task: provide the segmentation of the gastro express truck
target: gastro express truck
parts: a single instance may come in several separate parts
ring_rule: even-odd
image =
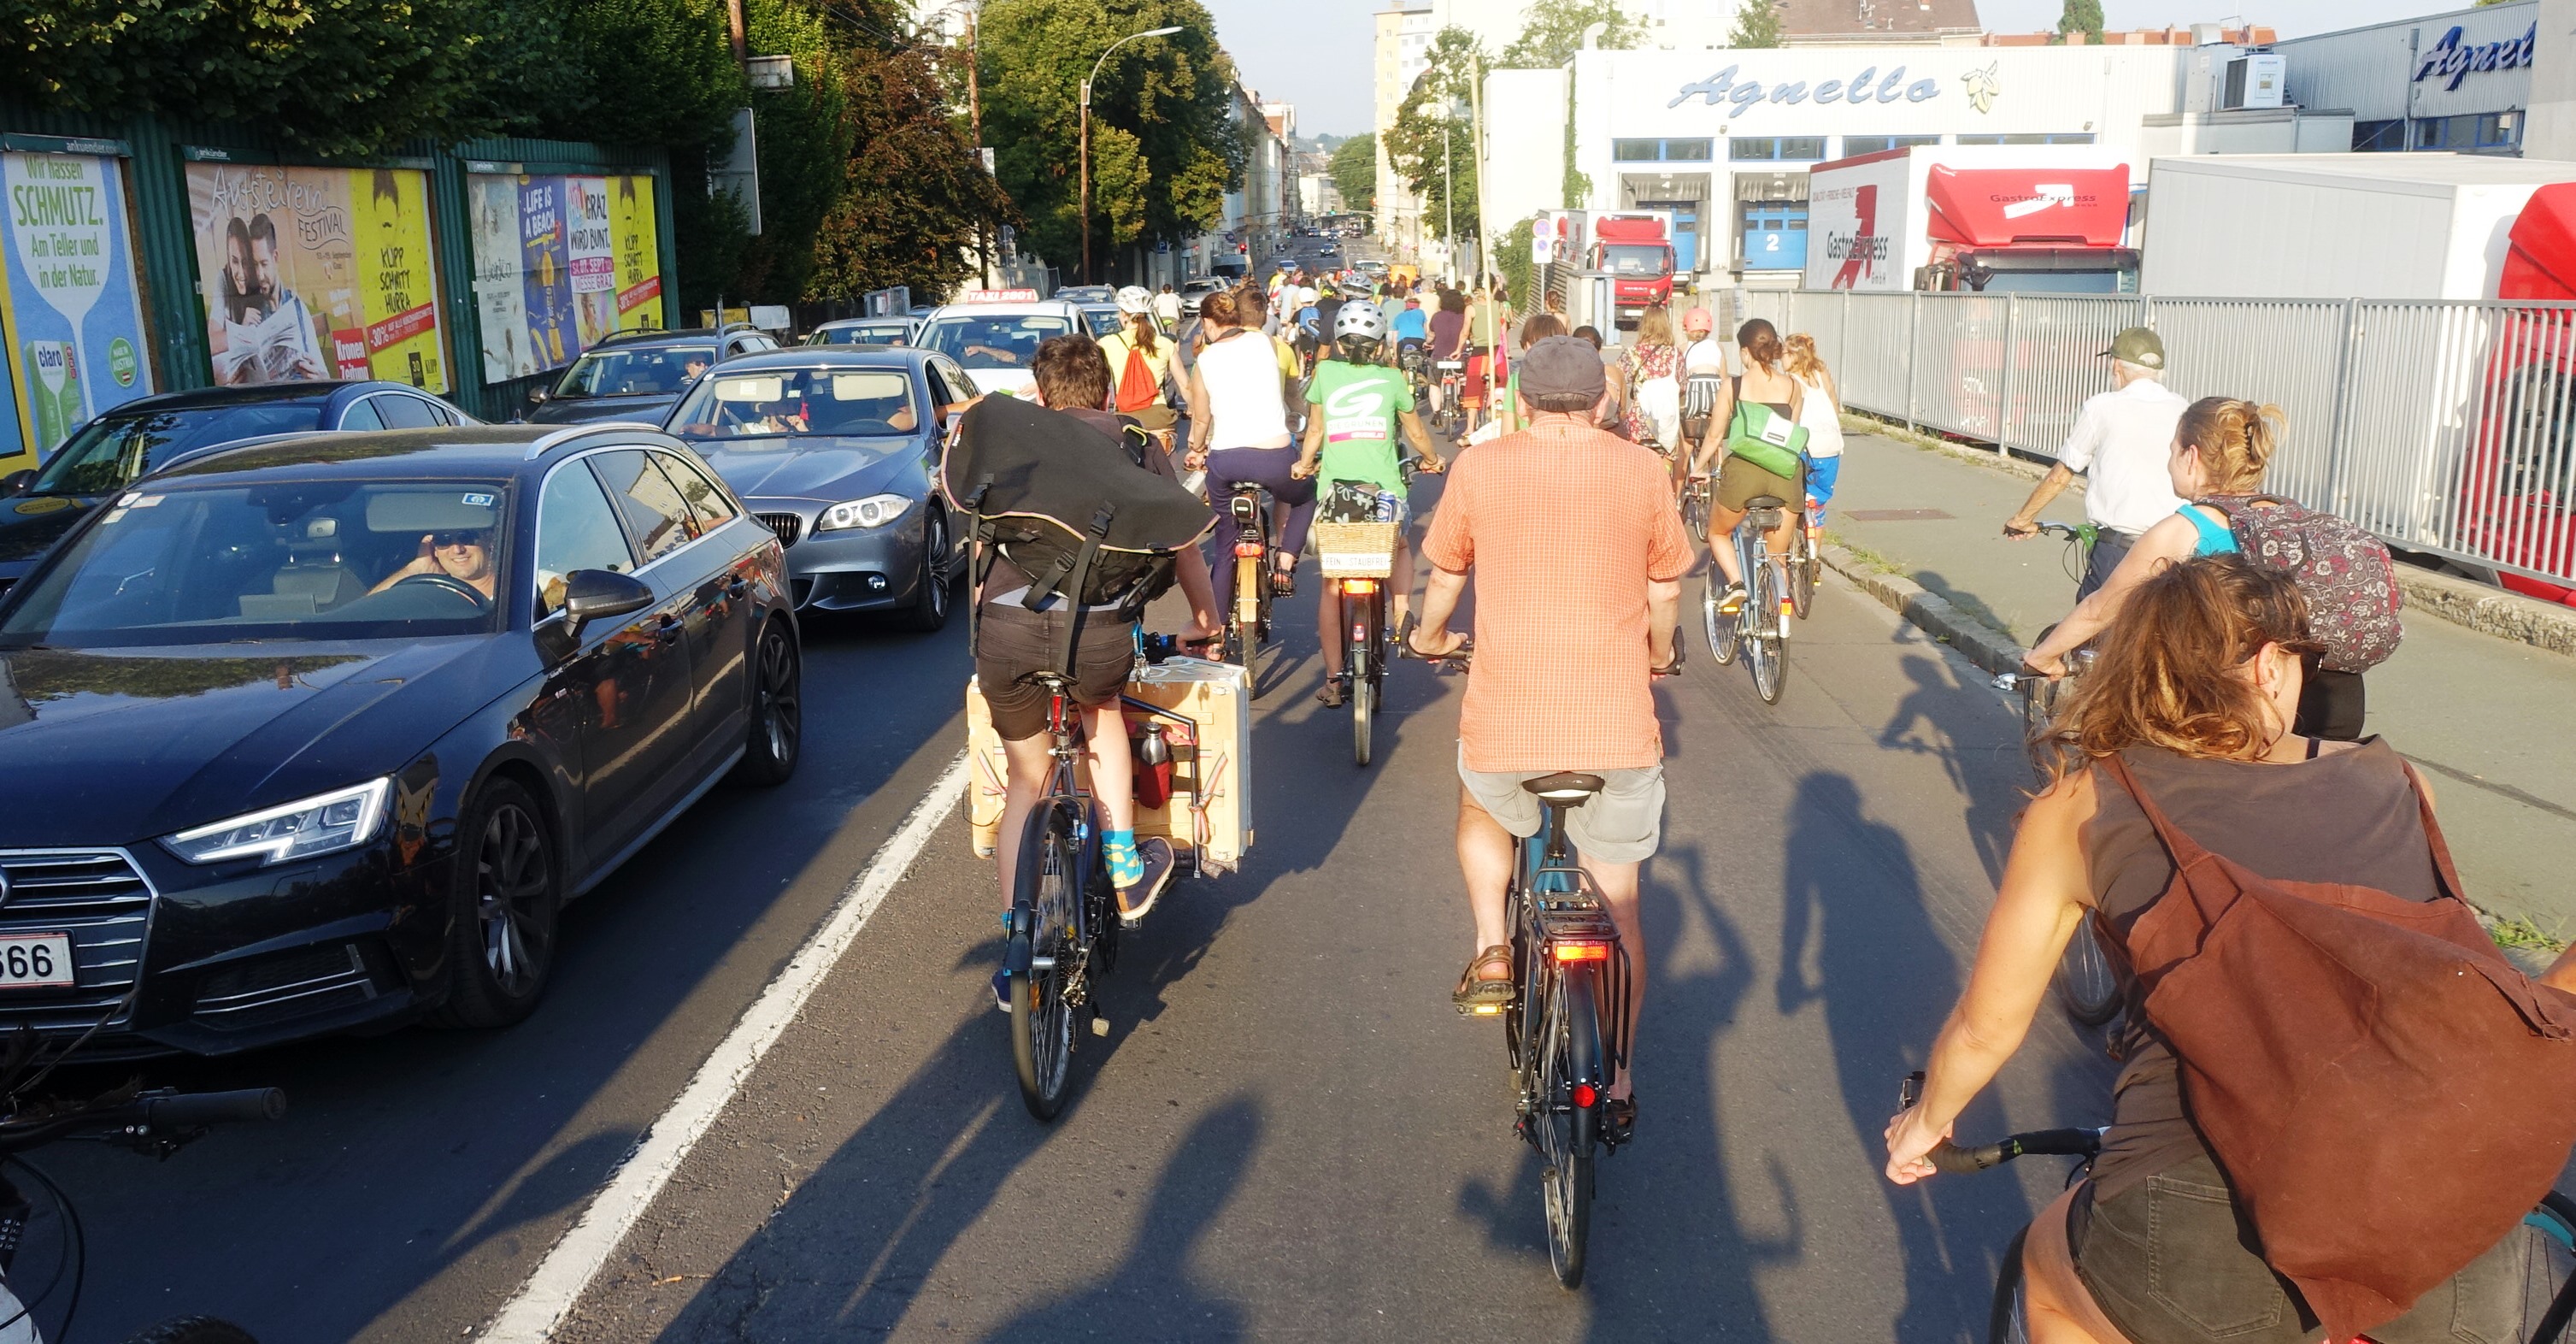
[[[2132,186],[2131,168],[2110,152],[2082,146],[1923,146],[1868,154],[1820,164],[1809,172],[1809,235],[1804,284],[1809,289],[2096,293],[2135,292],[2139,255],[2127,242]]]

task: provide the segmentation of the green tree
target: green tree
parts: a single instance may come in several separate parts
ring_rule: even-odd
[[[1781,0],[1742,0],[1734,29],[1729,40],[1729,46],[1737,48],[1777,48],[1783,46]]]
[[[1137,31],[1179,24],[1183,32],[1120,47],[1093,87],[1091,128],[1092,244],[1097,267],[1120,247],[1154,237],[1176,238],[1221,224],[1224,194],[1240,181],[1250,146],[1230,115],[1235,68],[1216,42],[1213,21],[1198,0],[989,0],[982,10],[979,71],[987,142],[996,146],[996,175],[1026,221],[1023,246],[1063,266],[1081,256],[1078,86],[1110,43]]]
[[[1476,237],[1476,178],[1472,120],[1466,106],[1475,70],[1486,61],[1480,43],[1470,30],[1453,26],[1436,34],[1427,53],[1428,67],[1416,78],[1386,136],[1389,158],[1422,204],[1427,230],[1443,237],[1453,218],[1460,238]]]
[[[2104,29],[2104,16],[2100,0],[2063,0],[2062,11],[2056,29],[2062,39],[2073,33],[2082,32],[2097,40]]]
[[[1584,29],[1597,22],[1607,26],[1595,45],[1604,49],[1632,49],[1644,44],[1649,34],[1647,22],[1624,11],[1617,0],[1537,0],[1525,11],[1525,26],[1520,36],[1502,51],[1499,63],[1503,68],[1540,69],[1564,66],[1581,49]]]
[[[813,271],[805,292],[808,298],[849,300],[875,289],[904,285],[923,295],[943,292],[965,279],[973,268],[964,248],[981,228],[986,238],[1017,218],[1000,186],[975,158],[963,119],[955,116],[934,54],[915,47],[859,53],[842,68],[844,99],[860,151],[848,162],[845,182],[816,239]]]
[[[1361,211],[1375,211],[1376,163],[1376,138],[1373,132],[1343,140],[1332,152],[1329,162],[1329,173],[1347,209]]]

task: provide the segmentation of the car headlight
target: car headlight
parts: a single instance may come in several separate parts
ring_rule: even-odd
[[[908,496],[888,493],[834,505],[823,511],[816,525],[816,531],[880,527],[899,519],[914,502]]]
[[[373,838],[384,817],[391,781],[389,776],[349,788],[313,796],[165,837],[160,843],[179,858],[196,865],[257,856],[268,865],[330,853],[360,845]]]

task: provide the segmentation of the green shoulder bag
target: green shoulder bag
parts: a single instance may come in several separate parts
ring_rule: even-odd
[[[1792,481],[1797,480],[1810,431],[1788,416],[1777,413],[1765,404],[1746,401],[1739,396],[1735,401],[1725,445],[1728,453],[1746,460],[1768,472]]]

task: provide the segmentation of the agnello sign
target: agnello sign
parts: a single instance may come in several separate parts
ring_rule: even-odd
[[[1707,79],[1687,84],[1666,105],[1675,108],[1697,95],[1709,106],[1727,102],[1738,115],[1758,103],[1841,102],[1851,104],[1911,102],[1920,103],[1940,96],[1940,86],[1932,77],[1905,82],[1906,66],[1897,66],[1881,77],[1876,66],[1865,66],[1849,80],[1824,80],[1811,87],[1803,81],[1783,81],[1767,86],[1757,81],[1737,81],[1738,66],[1729,66]]]
[[[2463,45],[2464,28],[2457,25],[2450,27],[2434,46],[2425,52],[2414,77],[2415,82],[2448,76],[2446,90],[2458,90],[2468,73],[2522,68],[2531,65],[2536,37],[2536,22],[2521,38],[2483,44]]]

